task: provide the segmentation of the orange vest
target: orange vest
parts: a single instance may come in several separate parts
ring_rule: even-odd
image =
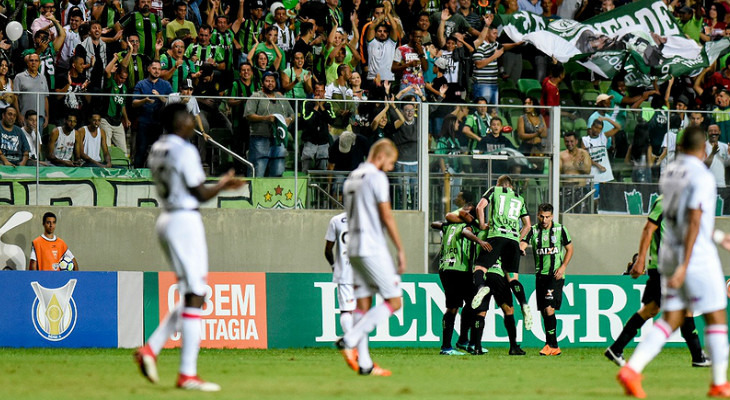
[[[63,240],[56,236],[55,240],[51,241],[42,236],[40,236],[33,240],[32,245],[35,252],[38,268],[38,270],[45,271],[54,271],[53,265],[59,262],[68,249],[67,245]]]

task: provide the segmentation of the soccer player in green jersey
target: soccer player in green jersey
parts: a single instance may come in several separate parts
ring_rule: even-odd
[[[503,175],[498,178],[496,186],[489,189],[483,196],[476,207],[480,230],[487,230],[488,221],[488,233],[486,242],[489,246],[479,256],[475,262],[473,277],[473,281],[477,291],[472,301],[472,308],[476,309],[490,290],[485,280],[487,269],[501,259],[503,271],[508,273],[509,286],[520,304],[526,329],[530,330],[533,322],[530,308],[527,303],[523,287],[518,280],[518,274],[521,252],[519,244],[521,240],[531,228],[530,218],[526,208],[524,199],[515,193],[512,183],[512,179],[507,175]],[[485,209],[491,204],[488,220],[485,217]]]
[[[633,278],[643,275],[645,271],[647,249],[649,253],[649,261],[646,270],[648,277],[642,299],[643,306],[628,320],[619,336],[613,344],[607,348],[604,354],[609,360],[622,367],[626,362],[623,356],[623,351],[627,344],[637,335],[638,331],[648,319],[655,317],[659,312],[661,305],[661,281],[658,269],[658,257],[664,225],[663,214],[663,194],[652,203],[649,215],[643,230],[640,240],[638,256],[630,272]],[[712,365],[703,352],[692,314],[688,312],[680,331],[686,342],[692,356],[692,367],[708,367]]]
[[[471,282],[471,256],[473,249],[472,243],[463,236],[463,229],[475,220],[473,203],[469,202],[456,212],[458,223],[453,223],[437,221],[432,223],[431,228],[443,230],[443,234],[439,267],[439,276],[444,290],[446,307],[442,322],[443,333],[440,355],[463,355],[465,354],[452,348],[451,341],[453,334],[456,316],[459,308],[462,308],[460,336],[457,342],[458,347],[466,349],[469,339],[469,329],[472,324],[472,318],[473,310],[468,306],[474,293],[473,286]]]
[[[547,202],[538,206],[538,223],[532,226],[520,243],[520,247],[523,252],[529,243],[533,250],[536,268],[536,291],[538,307],[542,315],[546,338],[546,344],[539,354],[545,356],[554,356],[562,354],[558,345],[556,332],[557,322],[555,315],[555,311],[560,309],[565,278],[565,271],[572,257],[573,249],[570,235],[565,227],[553,221],[553,206]]]
[[[481,340],[484,328],[486,312],[489,308],[490,296],[494,296],[496,304],[503,310],[504,316],[503,321],[508,334],[510,344],[509,355],[526,355],[517,342],[517,335],[512,295],[507,275],[498,259],[484,274],[485,283],[489,289],[476,306],[473,301],[471,305],[474,310],[473,325],[471,332],[468,350],[472,355],[484,354],[481,344]],[[475,226],[464,228],[463,236],[477,244],[476,248],[477,260],[484,252],[491,252],[491,246],[486,238],[488,231],[480,230]]]

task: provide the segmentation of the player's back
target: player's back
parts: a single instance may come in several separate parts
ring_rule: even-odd
[[[148,160],[148,164],[157,187],[158,194],[162,200],[164,209],[168,211],[185,210],[196,210],[199,206],[199,201],[191,194],[190,189],[205,183],[205,175],[202,169],[198,152],[196,148],[177,135],[168,134],[163,136],[152,146]]]
[[[326,240],[331,241],[335,243],[335,250],[334,257],[335,261],[333,267],[333,282],[347,284],[352,284],[352,272],[347,252],[348,230],[347,217],[345,211],[331,218],[326,236]]]
[[[660,187],[663,194],[663,215],[664,229],[661,248],[676,249],[679,261],[684,258],[684,240],[689,226],[688,222],[689,211],[699,209],[702,213],[698,235],[694,245],[691,259],[691,263],[713,262],[717,260],[717,250],[712,240],[717,193],[714,177],[704,164],[697,157],[682,155],[668,165],[660,180]]]
[[[520,221],[521,217],[528,215],[525,205],[525,200],[512,189],[499,186],[496,186],[489,189],[483,196],[488,200],[490,208],[489,216],[487,218],[489,226],[489,237],[504,237],[519,241]]]
[[[344,185],[344,192],[345,208],[347,215],[349,236],[348,251],[349,256],[360,256],[377,255],[387,250],[378,204],[384,202],[390,202],[387,176],[371,163],[364,162],[357,169],[350,173]]]

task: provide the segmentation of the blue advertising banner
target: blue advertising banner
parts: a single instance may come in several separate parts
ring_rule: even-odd
[[[116,272],[50,272],[3,271],[0,281],[0,293],[14,293],[7,297],[0,311],[0,346],[13,347],[62,347],[66,348],[89,347],[117,347],[118,337],[117,276]]]

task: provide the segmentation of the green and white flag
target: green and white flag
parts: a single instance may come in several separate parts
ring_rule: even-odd
[[[640,0],[599,15],[581,23],[573,20],[563,19],[551,21],[541,16],[523,11],[508,15],[500,15],[504,31],[514,42],[524,41],[532,44],[541,51],[561,62],[576,61],[607,79],[611,79],[620,71],[626,71],[626,84],[630,86],[650,86],[655,79],[662,81],[674,76],[699,74],[703,68],[714,62],[721,53],[730,46],[730,39],[726,38],[708,43],[704,48],[685,36],[669,10],[662,0]]]

